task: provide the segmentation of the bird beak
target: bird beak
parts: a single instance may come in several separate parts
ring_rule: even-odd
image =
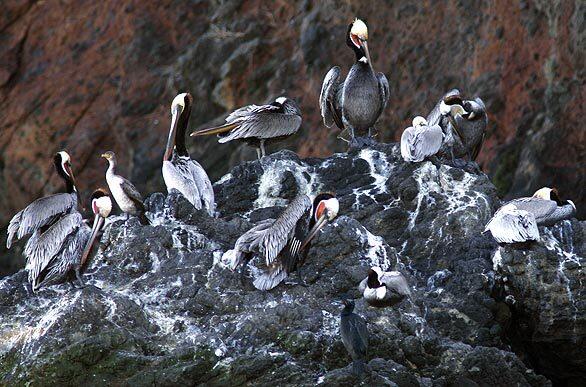
[[[164,160],[170,160],[175,144],[175,139],[177,126],[178,122],[179,112],[179,108],[174,108],[172,114],[171,127],[169,133],[166,149],[164,155]]]
[[[474,112],[472,112],[474,111],[470,112],[467,118],[470,120],[473,120],[475,116]]]
[[[197,136],[210,135],[223,133],[232,130],[234,126],[226,125],[222,125],[224,126],[215,127],[207,129],[205,129],[193,132],[189,135],[192,137]]]
[[[370,66],[372,67],[372,64],[370,55],[367,42],[368,41],[360,39],[360,44],[365,53],[367,60]]]
[[[310,231],[308,235],[303,242],[300,248],[300,251],[304,249],[311,241],[319,231],[320,230],[326,225],[329,220],[327,216],[327,212],[321,215],[321,216],[318,220],[314,226]]]
[[[105,221],[99,214],[95,214],[92,228],[89,240],[85,247],[80,260],[80,267],[83,267],[87,261],[88,258],[94,244],[97,236],[103,225]]]

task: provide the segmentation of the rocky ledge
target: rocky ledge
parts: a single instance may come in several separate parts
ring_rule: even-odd
[[[97,253],[86,274],[86,288],[71,290],[67,283],[30,294],[24,270],[0,281],[0,385],[41,384],[206,385],[350,385],[354,384],[411,386],[484,385],[546,385],[576,382],[584,378],[586,322],[583,263],[586,250],[586,222],[567,221],[542,231],[542,241],[526,248],[498,247],[482,229],[500,202],[487,176],[429,162],[409,164],[402,161],[397,144],[383,145],[320,159],[302,159],[287,150],[234,168],[215,185],[219,215],[216,219],[194,210],[180,195],[152,194],[147,200],[153,226],[141,226],[136,219],[110,218]],[[295,276],[268,293],[255,290],[249,278],[230,271],[221,256],[255,222],[277,214],[299,192],[314,194],[320,191],[335,191],[341,203],[340,216],[317,237],[299,274],[304,286]],[[342,297],[357,298],[356,311],[367,319],[370,333],[369,372],[362,380],[353,374],[338,331],[339,307],[332,303]],[[413,298],[389,309],[367,307],[356,289],[371,264],[404,272],[413,289]]]

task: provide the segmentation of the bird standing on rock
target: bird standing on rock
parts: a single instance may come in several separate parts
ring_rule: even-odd
[[[220,126],[193,132],[190,136],[196,136],[218,134],[220,143],[225,143],[234,140],[241,140],[257,148],[257,155],[259,159],[266,155],[265,147],[265,143],[285,138],[297,132],[301,125],[302,121],[301,112],[296,102],[286,97],[279,97],[273,103],[266,105],[249,105],[238,109],[230,114],[226,119],[226,124]]]
[[[343,344],[353,360],[352,368],[354,373],[359,375],[366,371],[366,364],[368,352],[368,330],[366,321],[360,316],[353,312],[355,304],[350,300],[343,300],[344,307],[340,315],[340,332]]]
[[[356,60],[344,81],[340,81],[340,68],[336,65],[325,75],[320,95],[320,105],[321,113],[325,126],[330,127],[334,124],[342,130],[349,130],[351,134],[350,146],[362,146],[372,143],[371,131],[387,104],[390,94],[388,81],[384,74],[374,72],[368,48],[368,29],[365,23],[359,19],[355,19],[348,27],[346,43],[355,52]]]
[[[291,273],[303,264],[307,250],[311,241],[323,227],[337,216],[339,209],[339,202],[332,194],[323,193],[316,196],[312,204],[309,198],[305,195],[300,195],[290,203],[277,219],[268,219],[261,222],[241,236],[236,242],[234,249],[225,253],[225,259],[230,261],[230,267],[233,271],[239,266],[245,264],[255,257],[259,257],[264,267],[260,274],[255,274],[254,285],[259,290],[269,290],[275,287]]]
[[[117,161],[115,153],[111,151],[107,151],[100,156],[108,160],[109,166],[106,173],[106,180],[113,197],[122,211],[128,215],[132,215],[137,216],[143,225],[147,225],[151,223],[146,216],[142,196],[132,183],[128,180],[121,176],[116,174]]]
[[[198,210],[204,208],[210,216],[214,216],[215,204],[214,193],[211,181],[202,166],[196,161],[191,159],[185,144],[185,134],[189,121],[193,99],[189,93],[181,93],[176,96],[173,101],[171,107],[172,119],[167,144],[163,158],[162,173],[164,181],[169,193],[174,189],[178,191]]]

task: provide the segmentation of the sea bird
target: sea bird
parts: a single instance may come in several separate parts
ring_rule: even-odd
[[[256,288],[262,290],[269,290],[275,287],[289,275],[303,264],[310,242],[323,227],[337,216],[339,209],[339,203],[333,194],[327,193],[318,194],[313,202],[304,194],[300,195],[294,199],[276,219],[268,219],[261,222],[241,236],[236,242],[234,249],[226,252],[224,259],[230,261],[230,267],[233,271],[239,266],[245,264],[255,257],[259,258],[262,267],[261,272],[256,274],[253,283]]]
[[[368,29],[365,23],[359,19],[355,19],[348,27],[346,43],[355,53],[356,61],[343,82],[340,78],[340,66],[333,66],[324,78],[320,95],[320,108],[323,121],[325,126],[330,127],[335,123],[340,130],[349,130],[351,134],[350,146],[358,146],[372,142],[371,133],[374,126],[388,102],[390,93],[389,86],[386,76],[382,73],[375,73],[372,64],[368,48]],[[358,135],[361,140],[356,140]]]
[[[352,369],[355,374],[363,374],[366,370],[366,363],[368,352],[368,330],[366,321],[360,316],[353,312],[355,306],[353,301],[349,300],[343,300],[344,307],[340,315],[340,332],[343,344],[350,355],[353,361]]]
[[[190,136],[196,136],[218,134],[220,143],[225,143],[234,140],[241,140],[245,142],[249,145],[257,148],[257,155],[259,159],[266,155],[265,147],[265,143],[283,139],[297,132],[301,126],[302,120],[301,112],[296,102],[291,99],[284,97],[279,97],[273,103],[265,105],[250,105],[242,107],[231,113],[226,119],[226,124],[216,127],[195,131]]]
[[[108,160],[109,166],[106,172],[106,180],[111,193],[121,210],[128,215],[132,215],[137,216],[142,224],[146,225],[151,223],[146,216],[142,196],[132,183],[128,180],[121,176],[116,174],[117,161],[115,153],[111,151],[107,151],[100,156]]]
[[[359,291],[362,293],[365,300],[369,305],[377,307],[383,307],[392,306],[411,296],[411,292],[407,280],[400,272],[396,271],[383,272],[379,267],[372,267],[369,271],[367,276],[359,285]]]
[[[437,124],[432,126],[428,125],[427,120],[419,115],[412,120],[412,126],[407,128],[403,133],[401,139],[401,154],[404,160],[410,162],[418,162],[422,161],[426,158],[435,155],[439,150],[443,141],[443,133],[441,127]]]
[[[171,105],[171,125],[165,152],[163,157],[162,174],[168,191],[177,190],[198,210],[204,208],[210,216],[214,216],[215,204],[214,193],[211,181],[202,166],[196,161],[191,159],[185,144],[185,134],[190,116],[193,99],[190,93],[181,93],[176,96]]]

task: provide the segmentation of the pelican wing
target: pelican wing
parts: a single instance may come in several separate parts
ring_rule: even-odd
[[[489,230],[496,241],[500,243],[516,243],[534,240],[539,240],[539,232],[535,216],[530,212],[517,209],[513,206],[506,205],[497,211],[493,217],[486,226],[485,231]]]
[[[81,226],[88,228],[83,222],[81,214],[76,211],[72,213],[65,215],[43,232],[36,230],[25,245],[24,254],[27,260],[26,269],[29,274],[29,279],[33,284],[43,270],[45,270],[50,263],[58,254],[67,238]]]
[[[235,126],[228,134],[218,139],[221,144],[236,139],[253,138],[266,139],[285,136],[295,133],[299,129],[302,120],[299,115],[287,114],[280,112],[282,108],[270,105],[263,105],[249,111],[250,114],[242,115],[232,121]]]
[[[198,188],[193,180],[193,176],[188,162],[183,161],[184,158],[179,156],[176,158],[174,153],[172,160],[163,162],[162,173],[168,192],[174,189],[178,191],[197,209],[201,209],[202,205],[200,195]]]
[[[378,84],[379,88],[379,93],[381,97],[381,102],[379,114],[380,115],[386,106],[388,102],[390,95],[390,89],[388,81],[386,77],[383,73],[377,73]]]
[[[71,210],[77,206],[77,194],[60,193],[38,199],[31,203],[24,209],[15,215],[11,220],[8,226],[7,248],[10,248],[15,235],[18,240],[19,239],[54,221],[56,217]]]
[[[452,95],[459,95],[460,93],[458,89],[452,89],[441,98],[436,104],[429,114],[428,113],[427,119],[428,125],[434,125],[439,124],[442,119],[442,115],[440,110],[440,106],[443,99]]]
[[[382,283],[389,289],[401,295],[408,296],[412,293],[405,277],[400,272],[396,271],[384,272],[379,281]]]
[[[190,160],[189,165],[194,182],[199,192],[200,197],[204,207],[207,211],[210,216],[213,216],[215,211],[215,197],[213,187],[211,182],[206,172],[202,166],[198,162],[194,160]]]
[[[439,150],[443,141],[443,133],[439,125],[435,125],[430,127],[426,126],[421,126],[416,128],[410,127],[405,130],[401,138],[401,152],[402,156],[406,161],[419,162],[430,156],[435,155]]]
[[[41,286],[50,285],[64,281],[64,276],[77,265],[79,264],[84,249],[89,240],[91,232],[89,228],[83,225],[67,236],[60,251],[50,262],[44,270],[40,274],[33,283],[33,288],[35,290]]]
[[[333,66],[325,76],[320,94],[320,105],[321,115],[325,126],[330,127],[335,123],[338,128],[343,129],[341,102],[340,97],[341,93],[340,70],[339,66]]]
[[[538,198],[532,197],[523,198],[515,199],[506,204],[513,204],[517,209],[526,211],[533,214],[538,224],[543,220],[547,218],[553,214],[558,207],[556,202],[552,200]]]

